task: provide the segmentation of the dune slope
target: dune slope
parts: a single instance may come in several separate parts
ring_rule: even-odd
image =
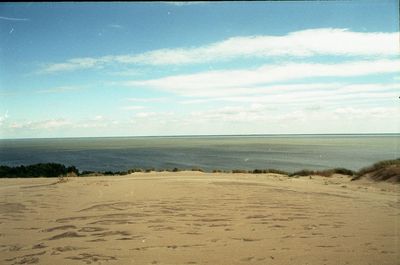
[[[353,264],[396,264],[399,259],[399,186],[395,184],[352,181],[347,177],[336,175],[332,177],[292,178],[271,174],[209,174],[197,172],[179,172],[175,173],[136,173],[128,176],[73,178],[66,182],[55,184],[55,179],[1,179],[0,206],[0,264]]]

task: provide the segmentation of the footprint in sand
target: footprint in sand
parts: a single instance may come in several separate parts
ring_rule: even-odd
[[[4,260],[7,261],[14,261],[13,265],[14,264],[35,264],[39,263],[40,258],[36,256],[40,256],[43,255],[47,252],[45,251],[41,252],[35,253],[16,257]]]
[[[63,226],[59,226],[46,229],[42,230],[42,232],[51,232],[57,230],[61,230],[76,229],[76,226],[72,225],[65,225]]]
[[[116,257],[97,254],[84,253],[80,253],[78,256],[74,256],[66,257],[66,259],[77,260],[79,260],[84,262],[87,264],[92,264],[90,263],[95,262],[108,261],[117,260]]]
[[[75,232],[67,231],[69,232],[67,232],[53,236],[53,237],[48,238],[48,240],[56,240],[66,238],[72,238],[85,237],[85,235],[82,235]]]

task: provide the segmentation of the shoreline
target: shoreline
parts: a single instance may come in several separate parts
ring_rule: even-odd
[[[124,171],[105,171],[101,172],[91,171],[80,171],[74,166],[66,166],[62,164],[52,163],[43,163],[24,166],[9,167],[0,165],[0,178],[18,178],[41,177],[58,177],[60,178],[68,176],[82,177],[93,176],[103,176],[126,175],[138,172],[142,173],[159,172],[179,172],[184,171],[213,173],[250,174],[266,174],[270,173],[284,175],[290,177],[303,177],[316,175],[319,176],[329,177],[336,174],[346,175],[353,180],[358,180],[362,178],[370,178],[377,181],[387,181],[400,183],[400,158],[380,161],[357,171],[353,171],[345,168],[337,168],[322,170],[311,170],[305,169],[291,173],[284,171],[270,168],[249,170],[240,169],[224,170],[215,169],[211,171],[206,171],[200,168],[195,167],[191,169],[182,169],[178,168],[168,169],[163,169],[147,168],[149,169],[135,168]]]

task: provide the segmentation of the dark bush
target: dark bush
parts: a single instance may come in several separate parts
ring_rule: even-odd
[[[236,169],[232,170],[232,173],[250,173],[246,170],[240,169]]]
[[[37,177],[58,177],[64,175],[68,173],[74,173],[79,176],[79,171],[73,166],[68,167],[68,168],[61,164],[53,163],[40,163],[36,164],[27,166],[7,167],[9,166],[0,166],[0,177],[11,178],[22,177],[20,178]]]
[[[128,172],[129,174],[137,172],[143,172],[143,169],[139,168],[132,168],[134,169],[129,169]]]
[[[267,169],[263,170],[263,173],[269,173],[278,174],[285,175],[289,175],[289,173],[281,170],[271,169]]]
[[[94,171],[84,171],[79,175],[83,176],[88,175],[93,175],[98,173]]]
[[[352,176],[356,173],[354,171],[344,168],[334,168],[333,171],[333,173],[346,175],[351,176]]]
[[[315,172],[310,170],[299,170],[301,171],[297,171],[289,175],[292,176],[306,176],[315,175]]]

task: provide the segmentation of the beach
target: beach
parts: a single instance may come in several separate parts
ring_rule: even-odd
[[[398,264],[400,253],[399,249],[400,225],[399,184],[373,182],[368,180],[350,181],[350,177],[336,174],[331,177],[312,176],[295,178],[276,174],[252,174],[208,173],[184,171],[140,173],[118,176],[73,177],[60,181],[56,178],[0,179],[0,264],[278,264],[348,264],[357,265],[374,264],[389,265]]]

